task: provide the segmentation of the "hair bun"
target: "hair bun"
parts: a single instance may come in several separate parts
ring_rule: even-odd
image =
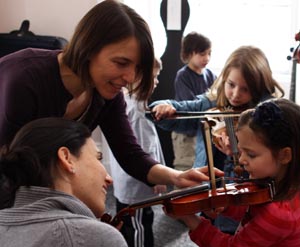
[[[276,122],[284,120],[283,119],[283,115],[281,109],[272,101],[266,101],[268,102],[264,102],[258,105],[255,110],[252,114],[253,118],[253,121],[257,124],[262,127],[269,127],[273,126]]]
[[[32,149],[29,147],[17,147],[11,150],[6,147],[5,147],[1,149],[0,156],[0,173],[1,175],[6,177],[10,180],[15,181],[20,180],[21,178],[25,178],[26,180],[26,175],[28,172],[39,168],[35,164],[40,161],[39,160]],[[33,169],[32,165],[36,167]],[[31,167],[30,169],[28,168]]]

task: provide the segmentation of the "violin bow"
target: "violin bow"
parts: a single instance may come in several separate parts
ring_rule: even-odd
[[[164,119],[195,119],[199,118],[200,119],[204,119],[209,117],[212,118],[225,117],[223,118],[230,117],[238,117],[240,116],[240,112],[234,112],[230,111],[226,112],[204,111],[193,112],[187,111],[178,111],[172,116]],[[155,112],[149,111],[145,111],[145,116],[150,118],[155,119]]]

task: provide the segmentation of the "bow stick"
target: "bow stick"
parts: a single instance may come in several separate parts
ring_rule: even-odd
[[[216,117],[214,118],[223,117],[238,117],[240,116],[240,112],[224,111],[226,112],[207,111],[192,112],[184,111],[177,111],[175,114],[168,118],[165,119],[193,119],[200,118],[198,119],[209,118],[207,117],[211,118]],[[154,115],[155,113],[156,112],[146,111],[145,110],[145,115],[146,117],[150,117],[153,119],[155,119]]]

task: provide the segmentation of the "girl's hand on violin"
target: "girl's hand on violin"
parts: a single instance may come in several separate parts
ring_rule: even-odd
[[[210,181],[209,180],[209,167],[208,166],[204,166],[202,167],[193,169],[196,170],[199,172],[203,173],[208,179],[208,180],[204,180],[206,181]],[[219,169],[214,167],[213,169],[214,169],[215,176],[219,177],[223,177],[224,176],[224,172],[220,170]]]
[[[205,215],[212,219],[215,219],[220,213],[224,211],[225,208],[224,207],[220,207],[220,208],[213,209],[204,211],[203,212]]]
[[[197,228],[201,221],[201,218],[198,216],[194,214],[190,215],[178,216],[167,212],[165,207],[163,205],[163,210],[166,215],[174,219],[182,221],[190,230],[193,230]]]
[[[155,194],[159,194],[163,193],[167,191],[167,186],[165,185],[155,185],[153,188],[153,190]]]
[[[152,112],[155,119],[156,120],[158,121],[162,119],[174,116],[174,115],[176,112],[176,110],[172,105],[168,104],[159,104],[152,108],[151,112]]]
[[[223,132],[219,136],[214,138],[214,143],[216,147],[217,148],[222,152],[227,155],[232,155],[232,152],[230,143],[229,138],[226,134],[227,133]]]
[[[113,226],[120,231],[124,223],[122,222],[124,221],[120,221],[117,225]]]
[[[113,226],[120,231],[123,225],[124,224],[122,220],[118,217],[113,218],[110,214],[104,213],[106,214],[103,214],[100,220],[103,222],[104,222]]]
[[[177,176],[175,182],[174,180],[174,185],[178,187],[178,188],[182,188],[191,186],[200,185],[198,184],[204,181],[208,181],[210,180],[209,175],[209,170],[207,166],[205,166],[203,167],[198,168],[192,169],[194,168],[181,172],[179,172]],[[224,176],[224,172],[214,167],[215,175],[220,177],[223,176]]]

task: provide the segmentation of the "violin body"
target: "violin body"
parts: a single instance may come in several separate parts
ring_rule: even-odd
[[[247,182],[243,183],[238,183],[226,184],[225,187],[217,188],[216,190],[212,190],[206,191],[201,193],[178,198],[174,198],[164,203],[167,212],[174,215],[179,216],[196,213],[222,207],[226,207],[232,205],[238,206],[239,205],[252,205],[259,204],[272,201],[275,191],[272,184],[266,183],[263,187],[256,184],[252,182]]]

